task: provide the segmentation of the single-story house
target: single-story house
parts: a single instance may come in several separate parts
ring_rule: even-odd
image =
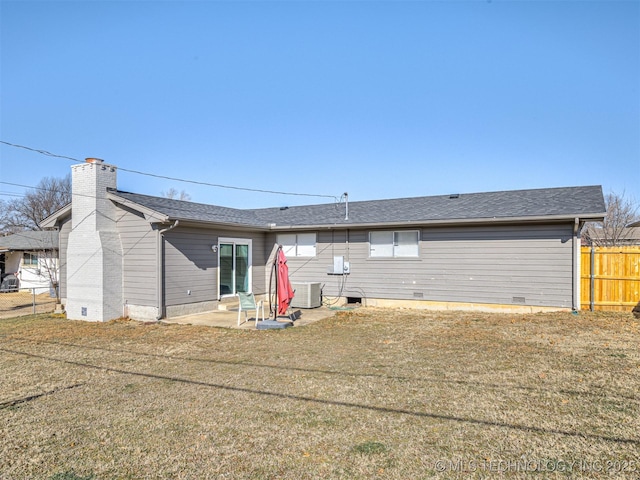
[[[53,283],[58,282],[59,275],[58,252],[58,231],[24,231],[17,233],[0,237],[0,279],[4,279],[8,275],[15,275],[18,279],[20,288],[36,289],[37,294],[49,292]]]
[[[616,229],[609,228],[605,228],[601,225],[589,224],[584,229],[582,237],[582,244],[585,246],[613,246],[615,242],[615,246],[640,246],[640,227],[634,227],[630,226],[620,227]]]
[[[501,309],[520,311],[580,308],[580,233],[585,222],[603,220],[606,210],[600,185],[407,198],[257,209],[236,209],[119,191],[116,184],[117,168],[94,158],[84,163],[72,166],[73,202],[42,222],[40,226],[58,229],[60,234],[61,292],[68,318],[101,321],[123,316],[146,320],[216,309],[225,298],[246,290],[265,295],[269,287],[269,258],[276,243],[285,247],[292,284],[306,295],[321,289],[323,299],[357,301],[370,306],[400,305],[427,308]]]

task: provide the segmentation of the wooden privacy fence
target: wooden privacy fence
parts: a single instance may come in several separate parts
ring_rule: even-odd
[[[597,310],[630,311],[640,308],[640,245],[631,247],[582,247],[581,254],[581,310]]]

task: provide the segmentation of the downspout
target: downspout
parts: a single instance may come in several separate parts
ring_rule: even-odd
[[[581,293],[580,282],[581,270],[580,266],[581,252],[581,244],[580,240],[581,232],[585,222],[581,222],[579,218],[574,218],[573,233],[573,279],[572,310],[576,312],[580,310],[581,305],[581,301],[580,297]]]
[[[163,235],[167,232],[175,228],[179,224],[179,220],[175,220],[175,222],[170,226],[164,229],[158,230],[157,253],[156,251],[157,265],[157,312],[156,320],[158,321],[163,318],[164,314],[163,301],[164,296],[163,285],[164,262],[163,247]]]

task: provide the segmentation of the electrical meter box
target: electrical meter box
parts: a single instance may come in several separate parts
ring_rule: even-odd
[[[343,256],[333,256],[333,265],[328,267],[327,273],[331,275],[342,275],[350,273],[350,266],[349,262],[345,261]]]

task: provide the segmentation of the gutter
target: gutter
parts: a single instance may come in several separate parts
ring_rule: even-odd
[[[573,251],[572,272],[573,279],[572,306],[572,310],[575,312],[579,311],[581,307],[581,287],[580,283],[581,279],[581,270],[580,266],[581,254],[581,236],[582,230],[586,222],[577,217],[574,220],[572,241],[573,243],[572,247]]]
[[[157,262],[157,312],[156,320],[158,321],[162,319],[164,315],[163,300],[164,297],[163,282],[164,265],[163,264],[164,259],[163,250],[163,235],[167,232],[178,226],[180,220],[175,220],[175,222],[170,226],[164,229],[158,230],[157,239],[158,237],[156,254]]]
[[[196,220],[185,218],[180,219],[180,221],[182,226],[197,226],[220,227],[226,227],[239,230],[260,231],[268,232],[272,229],[270,224],[252,224],[228,222],[216,221]],[[167,217],[167,221],[171,221],[176,217]]]
[[[319,230],[323,229],[346,228],[381,228],[395,226],[412,226],[467,225],[499,224],[556,222],[569,221],[573,222],[578,217],[581,222],[600,221],[604,218],[604,213],[588,213],[583,216],[577,217],[574,215],[569,215],[510,217],[499,217],[483,218],[461,219],[414,220],[394,222],[345,223],[319,224],[297,225],[282,225],[270,224],[270,230],[275,231],[280,231],[306,229],[314,229]]]

